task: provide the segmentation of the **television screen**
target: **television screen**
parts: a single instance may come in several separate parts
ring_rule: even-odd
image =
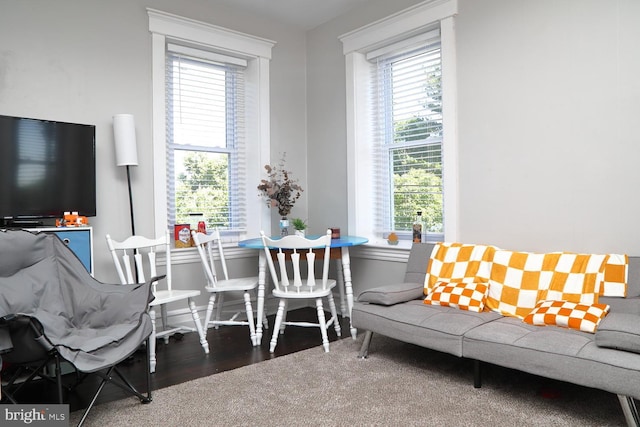
[[[96,216],[95,138],[95,126],[18,117],[0,116],[0,219],[7,220],[49,218],[59,218],[67,211],[76,211],[82,216]]]

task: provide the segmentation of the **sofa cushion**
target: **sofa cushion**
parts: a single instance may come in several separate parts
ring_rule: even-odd
[[[437,282],[433,290],[427,296],[424,301],[424,304],[445,306],[477,312],[482,312],[484,308],[489,285],[485,283],[455,283]]]
[[[594,333],[600,322],[607,314],[610,306],[602,304],[596,304],[588,305],[575,303],[567,301],[561,301],[547,300],[545,301],[540,301],[532,311],[523,319],[525,323],[541,326],[542,325],[554,325],[578,330],[586,332]]]
[[[560,327],[548,326],[543,327],[530,325],[512,317],[503,317],[492,322],[478,326],[465,333],[463,341],[464,357],[516,369],[550,378],[605,390],[615,394],[620,394],[640,398],[640,362],[637,353],[619,351],[600,347],[595,344],[597,333],[593,334]],[[460,313],[470,313],[457,310],[449,310]],[[606,320],[608,316],[600,323],[601,328]]]
[[[636,353],[640,353],[640,316],[635,314],[621,313],[610,313],[600,324],[595,335],[595,341],[597,346],[601,347],[612,348]]]
[[[462,356],[462,343],[463,335],[483,324],[494,321],[502,317],[498,313],[488,312],[477,313],[465,310],[458,310],[440,306],[425,305],[420,299],[404,303],[388,306],[355,302],[352,311],[352,324],[354,328],[366,330],[388,336],[398,340],[426,347],[458,356]]]
[[[425,296],[434,288],[437,282],[460,283],[487,282],[493,253],[494,247],[481,245],[457,243],[439,243],[434,247],[427,265],[427,273],[425,278],[424,291]]]
[[[369,289],[363,292],[358,296],[358,301],[363,302],[388,306],[420,298],[423,296],[423,284],[419,283],[401,283]]]

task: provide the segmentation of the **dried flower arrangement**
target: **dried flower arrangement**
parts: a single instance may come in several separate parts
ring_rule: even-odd
[[[291,180],[291,172],[285,169],[285,153],[281,159],[277,166],[265,165],[265,169],[269,179],[262,179],[257,188],[261,191],[261,196],[265,198],[269,207],[277,207],[280,216],[285,217],[289,215],[291,210],[295,203],[300,197],[303,190],[296,180]]]

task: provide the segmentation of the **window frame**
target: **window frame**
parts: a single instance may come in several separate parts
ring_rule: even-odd
[[[247,143],[246,164],[245,194],[251,194],[260,179],[261,165],[269,162],[270,156],[269,64],[274,41],[249,35],[210,24],[147,8],[149,19],[149,29],[152,39],[153,147],[154,205],[154,227],[156,235],[163,235],[168,226],[167,204],[166,141],[166,116],[165,112],[166,86],[165,66],[167,45],[170,43],[220,54],[238,57],[246,61],[245,84],[254,88],[246,96],[252,100],[245,103],[245,135]],[[258,234],[265,227],[270,226],[270,216],[261,199],[256,197],[247,199],[246,218],[251,218],[245,231],[225,237],[229,241],[235,241]]]
[[[444,240],[457,241],[458,231],[458,163],[456,61],[454,19],[458,9],[457,0],[429,0],[395,14],[387,18],[340,36],[342,42],[346,68],[347,156],[348,178],[347,189],[349,233],[367,237],[372,245],[386,245],[382,233],[377,230],[374,215],[364,214],[375,210],[375,198],[371,196],[371,177],[375,176],[371,159],[374,155],[373,132],[371,120],[373,106],[369,100],[373,65],[367,59],[367,53],[427,32],[439,23],[441,33],[443,128],[442,154],[444,199]],[[411,245],[409,240],[405,245]]]
[[[167,51],[166,68],[167,88],[178,87],[177,91],[169,89],[167,96],[167,124],[172,122],[170,111],[174,111],[175,105],[189,109],[189,104],[182,104],[182,99],[188,99],[195,94],[187,89],[184,98],[182,96],[182,90],[177,82],[182,79],[182,75],[175,76],[176,63],[181,64],[177,67],[205,67],[208,78],[217,73],[225,78],[206,80],[205,85],[214,85],[219,90],[218,95],[224,93],[225,110],[217,112],[218,116],[225,125],[225,144],[208,145],[207,142],[195,143],[181,139],[167,135],[167,162],[168,174],[176,168],[176,163],[179,153],[199,153],[207,155],[223,155],[228,166],[226,176],[228,187],[228,196],[227,200],[229,227],[226,232],[235,234],[246,228],[246,196],[238,178],[246,176],[244,161],[245,145],[243,116],[244,112],[244,69],[247,63],[238,64],[236,58],[221,56],[212,61],[205,51],[190,49],[187,54],[178,46],[169,43]],[[177,221],[178,211],[178,184],[168,175],[167,188],[169,193],[173,188],[174,201],[168,199],[168,222]],[[188,79],[194,75],[187,73],[187,86],[194,81]],[[178,129],[178,125],[173,123],[167,128]],[[202,87],[197,87],[198,97],[202,92]],[[207,220],[208,227],[214,225]],[[235,91],[236,87],[240,87],[240,91]],[[173,162],[173,168],[168,163]],[[195,113],[191,111],[187,115]],[[234,108],[239,105],[239,109]]]
[[[431,135],[427,138],[401,142],[396,142],[395,121],[394,116],[396,112],[394,87],[398,81],[394,78],[396,65],[422,55],[426,58],[420,65],[432,64],[433,52],[437,51],[437,66],[441,69],[441,55],[440,32],[439,28],[424,33],[424,37],[415,37],[401,42],[367,55],[375,72],[373,94],[375,115],[371,118],[374,122],[385,123],[377,127],[379,131],[375,139],[376,160],[380,166],[375,172],[376,182],[374,188],[377,200],[375,231],[385,239],[390,232],[394,232],[404,241],[412,238],[412,223],[416,217],[416,210],[408,213],[406,227],[399,227],[395,220],[398,215],[395,204],[398,194],[395,189],[396,168],[395,157],[398,151],[421,149],[426,152],[435,146],[440,152],[440,164],[442,159],[442,136],[439,131],[437,136]],[[429,239],[442,240],[442,232],[428,233]],[[411,100],[415,101],[414,96],[419,96],[420,89],[414,89]],[[415,80],[405,80],[402,84],[414,84]],[[402,104],[398,107],[406,109],[410,104]],[[442,196],[442,185],[438,185],[441,190],[436,193]],[[439,112],[440,127],[442,118]],[[428,102],[426,97],[420,101]],[[441,87],[438,95],[442,96]],[[404,91],[401,96],[409,94]],[[418,78],[417,74],[410,75]],[[422,192],[427,190],[422,188]]]

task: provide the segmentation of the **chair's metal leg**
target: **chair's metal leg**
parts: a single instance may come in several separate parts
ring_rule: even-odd
[[[78,424],[78,427],[81,427],[86,419],[90,411],[95,403],[97,398],[107,382],[110,380],[112,372],[115,368],[115,366],[112,366],[103,377],[103,378],[99,386],[90,403],[83,414],[81,419]]]
[[[150,360],[150,347],[149,342],[151,339],[150,336],[147,340],[146,350],[147,354],[145,366],[146,373],[147,391],[146,396],[136,390],[136,389],[119,371],[115,365],[107,369],[106,373],[94,372],[102,378],[102,379],[98,388],[78,424],[78,427],[82,426],[92,408],[105,385],[109,382],[137,396],[143,404],[150,403],[152,400],[151,375]],[[114,373],[117,375],[122,383],[113,378]]]
[[[628,426],[632,427],[636,427],[640,426],[640,417],[634,400],[632,397],[621,395],[617,395],[626,420]]]
[[[366,331],[364,338],[358,357],[362,359],[366,359],[368,356],[368,352],[369,348],[372,338],[373,332],[371,331]]]
[[[54,354],[55,364],[55,371],[57,388],[58,398],[58,403],[63,405],[62,383],[61,368],[60,357],[58,353]]]
[[[474,371],[474,388],[481,388],[482,383],[481,372],[481,363],[478,359],[473,361]]]

